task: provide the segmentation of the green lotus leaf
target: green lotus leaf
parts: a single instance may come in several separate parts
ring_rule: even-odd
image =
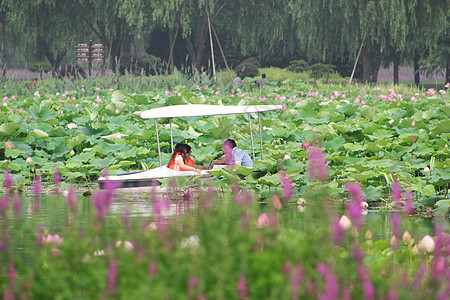
[[[140,104],[148,104],[149,102],[149,100],[147,96],[140,94],[138,94],[133,97],[135,103]]]
[[[431,131],[431,135],[436,135],[442,133],[450,133],[450,119],[446,120],[444,120],[437,123]]]
[[[120,91],[117,90],[113,92],[111,100],[113,102],[120,102],[124,100],[125,98],[124,94]]]
[[[5,157],[9,157],[14,159],[22,155],[26,155],[27,153],[24,151],[20,149],[5,149]]]
[[[47,138],[50,136],[47,133],[39,129],[35,129],[29,132],[29,136],[31,136],[37,139],[42,139]]]
[[[15,124],[7,123],[9,124],[5,123],[1,125],[0,126],[0,136],[11,136],[12,134],[17,132],[17,131],[20,127],[19,125]]]
[[[70,139],[67,145],[69,148],[73,148],[80,145],[83,142],[87,139],[87,136],[83,134],[80,134]]]

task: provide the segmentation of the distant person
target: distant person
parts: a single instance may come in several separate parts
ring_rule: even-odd
[[[243,150],[237,147],[236,142],[231,139],[226,139],[223,144],[223,149],[225,156],[213,163],[213,165],[218,164],[227,164],[233,167],[237,165],[244,167],[250,168],[253,166],[253,162],[249,155]]]
[[[194,161],[190,157],[191,151],[191,147],[186,144],[176,144],[175,148],[167,166],[169,168],[178,171],[192,171],[196,172],[200,174],[202,169],[204,169],[204,166],[195,165]]]
[[[259,84],[261,86],[259,87],[267,86],[268,84],[268,79],[266,78],[266,74],[262,74],[262,78]]]
[[[242,84],[242,79],[238,76],[236,76],[233,80],[233,85],[238,85]]]

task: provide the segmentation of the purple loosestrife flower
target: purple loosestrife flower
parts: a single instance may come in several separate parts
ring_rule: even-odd
[[[400,185],[398,182],[394,182],[391,186],[391,191],[392,199],[394,200],[396,209],[401,207],[401,202],[402,198],[401,193],[402,195],[402,190]]]
[[[7,211],[9,204],[8,197],[2,197],[0,201],[0,210],[4,211],[5,212]]]
[[[391,215],[391,224],[394,236],[399,239],[401,235],[401,220],[398,214],[394,213],[392,214]]]
[[[70,209],[74,211],[77,209],[77,200],[74,188],[71,185],[67,191],[67,204]]]
[[[4,175],[4,187],[6,190],[10,190],[13,185],[13,182],[11,174],[10,175],[9,171],[6,171]]]
[[[59,194],[60,193],[59,184],[61,181],[61,174],[57,169],[53,175],[53,181],[56,186],[55,185],[54,192],[55,194]]]
[[[406,192],[405,190],[405,205],[404,210],[409,214],[413,214],[415,210],[413,206],[413,196],[412,192],[407,190]]]
[[[358,267],[358,271],[360,279],[361,280],[364,294],[364,299],[368,299],[369,300],[374,299],[375,295],[375,289],[372,283],[371,283],[369,275],[364,265],[359,263]]]
[[[325,286],[325,291],[319,291],[318,294],[318,299],[323,300],[329,300],[336,299],[338,295],[339,289],[339,287],[337,279],[335,276],[328,267],[328,266],[323,263],[319,263],[316,268],[317,270],[322,276],[325,282],[326,288]]]
[[[282,189],[282,196],[285,201],[287,201],[291,198],[292,194],[292,181],[289,177],[285,172],[280,172],[280,178]]]
[[[348,191],[350,200],[347,207],[349,216],[356,230],[358,230],[361,224],[362,213],[363,211],[361,203],[364,201],[364,198],[361,187],[358,183],[349,183],[345,185],[345,187]]]
[[[303,268],[300,266],[296,265],[293,269],[292,274],[292,276],[290,280],[290,284],[292,296],[293,299],[297,299],[300,289],[300,283],[303,277]]]
[[[188,296],[190,299],[193,295],[194,291],[197,287],[199,283],[199,278],[194,275],[193,275],[188,279],[187,288]]]
[[[238,298],[241,299],[245,299],[249,298],[249,294],[248,289],[247,279],[245,275],[240,275],[238,279],[237,286]]]
[[[156,276],[158,271],[158,264],[155,262],[151,262],[150,264],[149,262],[148,268],[148,272],[150,277],[152,277],[152,278]]]
[[[107,291],[109,296],[114,297],[116,294],[116,289],[118,274],[118,263],[114,260],[113,260],[109,262],[109,267],[107,275]]]
[[[42,192],[41,185],[41,181],[39,176],[35,176],[33,183],[33,193],[36,195],[40,195]]]
[[[339,245],[342,241],[344,230],[340,224],[338,216],[332,219],[332,230],[333,240],[336,245]]]
[[[412,287],[414,290],[418,290],[420,289],[422,285],[422,281],[427,271],[427,269],[426,265],[421,265],[417,270],[416,274],[412,282]]]
[[[308,170],[309,178],[312,180],[326,181],[328,178],[328,171],[326,158],[319,147],[314,146],[310,146],[312,147],[309,147],[309,159]]]

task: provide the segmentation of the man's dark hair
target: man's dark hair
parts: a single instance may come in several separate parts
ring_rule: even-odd
[[[236,146],[236,142],[235,141],[231,139],[228,139],[223,143],[226,144],[232,147],[233,148],[237,147]]]
[[[266,78],[266,74],[262,74],[262,78]]]

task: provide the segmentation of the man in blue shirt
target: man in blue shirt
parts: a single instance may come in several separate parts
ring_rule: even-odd
[[[222,163],[228,164],[234,167],[238,165],[249,168],[253,166],[253,162],[249,155],[243,150],[237,147],[235,141],[231,139],[227,139],[223,144],[223,148],[225,156],[217,161],[213,164],[224,164]]]

